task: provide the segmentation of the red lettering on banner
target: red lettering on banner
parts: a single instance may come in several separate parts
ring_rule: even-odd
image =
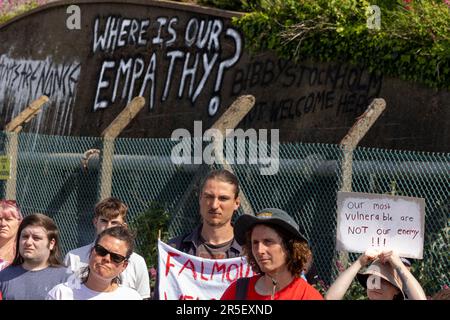
[[[201,265],[201,269],[200,278],[201,280],[205,280],[208,281],[209,279],[205,277],[204,276],[204,264],[202,260]]]
[[[251,270],[251,266],[250,264],[246,264],[246,270],[245,277],[249,277],[250,272]]]
[[[194,264],[189,258],[184,264],[180,271],[179,271],[178,275],[180,275],[183,271],[186,268],[191,270],[193,275],[194,280],[197,280],[197,275]]]
[[[200,300],[200,297],[196,297],[182,294],[179,296],[179,300]],[[211,300],[216,300],[218,299],[214,298],[213,299],[212,297],[207,299]]]
[[[239,268],[237,264],[230,264],[228,267],[226,275],[228,281],[231,282],[235,280],[239,277],[239,270],[238,270]],[[231,269],[234,265],[236,272],[236,273],[234,278],[232,280],[230,276]]]
[[[226,265],[224,264],[220,264],[216,262],[214,262],[211,273],[211,275],[210,279],[212,279],[214,275],[216,268],[217,270],[217,272],[222,272],[222,282],[224,282],[224,279],[226,271]]]
[[[171,266],[174,267],[175,265],[170,263],[170,259],[171,257],[175,257],[180,256],[180,255],[174,252],[167,252],[168,256],[167,255],[166,268],[165,276],[167,277],[169,272],[169,270]]]
[[[193,296],[190,296],[181,294],[179,298],[179,300],[195,300]],[[198,296],[196,299],[197,300],[199,300]]]

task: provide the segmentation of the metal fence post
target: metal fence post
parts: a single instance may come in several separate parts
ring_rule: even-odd
[[[231,105],[212,126],[211,129],[215,129],[219,130],[223,138],[226,134],[226,130],[235,128],[245,116],[253,107],[255,103],[255,97],[251,95],[245,95],[237,98]],[[198,170],[198,171],[187,188],[174,211],[177,213],[186,203],[189,199],[196,184],[203,176],[203,170]],[[244,212],[250,214],[254,215],[254,212],[245,194],[241,188],[239,195],[241,202],[241,206]],[[224,161],[221,162],[225,169],[233,173],[235,172],[230,165]],[[218,141],[214,141],[215,150],[219,149]],[[206,165],[204,163],[201,167]],[[221,142],[223,147],[223,141]]]
[[[14,132],[7,132],[7,149],[6,153],[10,159],[10,176],[6,183],[5,194],[5,199],[12,200],[16,200],[16,196],[17,174],[17,169],[18,147],[18,133]]]
[[[214,150],[218,150],[223,151],[223,137],[226,137],[226,129],[234,129],[244,117],[253,107],[255,103],[255,97],[251,95],[239,96],[216,122],[211,128],[214,129],[219,130],[221,134],[219,139],[214,139]],[[239,194],[242,210],[243,208],[244,213],[254,215],[254,211],[241,187]],[[218,158],[218,162],[223,165],[224,169],[234,174],[234,170],[231,166],[225,159],[222,152],[215,152],[215,154]]]
[[[110,124],[101,134],[104,140],[103,147],[101,166],[100,196],[100,200],[101,200],[111,196],[112,186],[112,173],[113,167],[114,145],[115,140],[123,130],[134,118],[145,105],[145,99],[142,97],[135,97]]]
[[[18,150],[18,134],[22,129],[22,125],[29,122],[32,118],[38,114],[43,106],[49,99],[47,96],[43,95],[34,101],[17,116],[13,119],[5,126],[5,130],[7,133],[7,146],[6,153],[10,158],[10,177],[6,183],[5,194],[5,198],[9,200],[16,200],[17,174]]]
[[[360,141],[365,135],[385,109],[386,103],[384,99],[378,98],[379,99],[374,99],[363,114],[357,118],[357,120],[340,143],[343,149],[343,158],[341,167],[342,173],[342,181],[340,191],[347,192],[352,192],[352,174],[353,152]],[[349,261],[348,252],[341,251],[339,254],[339,258],[345,268],[347,266]]]

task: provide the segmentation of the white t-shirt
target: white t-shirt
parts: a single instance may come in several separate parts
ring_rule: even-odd
[[[143,299],[146,299],[150,297],[150,286],[148,270],[146,263],[143,257],[133,252],[130,257],[126,269],[120,274],[121,285],[134,289],[140,294]],[[74,273],[79,274],[80,269],[87,266],[89,262],[89,256],[93,243],[73,250],[66,254],[64,261],[68,269],[72,270]]]
[[[65,283],[59,284],[52,288],[47,295],[46,300],[142,300],[141,295],[135,290],[128,287],[120,286],[113,291],[109,292],[98,292],[90,289],[83,284],[76,286],[70,285],[68,281]]]

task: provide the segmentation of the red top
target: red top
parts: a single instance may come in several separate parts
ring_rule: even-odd
[[[320,293],[303,279],[301,278],[294,278],[294,280],[287,286],[281,290],[275,293],[274,300],[325,300]],[[256,282],[262,275],[256,275],[251,278],[248,285],[247,294],[247,300],[271,300],[271,295],[262,295],[258,294],[255,290],[255,286]],[[220,300],[236,300],[236,281],[234,281],[225,291]]]

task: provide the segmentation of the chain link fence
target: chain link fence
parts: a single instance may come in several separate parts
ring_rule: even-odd
[[[300,225],[311,244],[319,277],[329,284],[337,275],[335,244],[336,220],[336,197],[341,185],[341,164],[344,151],[337,145],[290,143],[282,143],[279,148],[279,172],[274,175],[260,175],[260,166],[253,164],[233,164],[232,168],[239,179],[243,191],[255,211],[268,207],[276,207],[286,210]],[[85,151],[94,149],[101,150],[103,145],[102,138],[49,136],[22,132],[19,137],[16,198],[25,215],[37,212],[45,213],[54,219],[60,228],[63,252],[90,243],[94,238],[94,229],[92,225],[93,209],[98,200],[100,187],[101,160],[97,155],[87,159]],[[442,154],[359,148],[353,153],[353,173],[352,188],[354,192],[383,193],[426,198],[426,231],[424,260],[417,263],[416,271],[420,280],[427,283],[426,289],[436,291],[442,286],[449,284],[450,154]],[[152,203],[159,203],[172,215],[168,233],[173,236],[189,232],[199,223],[198,196],[198,187],[201,180],[211,168],[204,164],[176,165],[171,160],[172,149],[178,143],[167,139],[134,139],[122,138],[115,141],[112,182],[112,195],[124,201],[130,207],[128,220],[132,221],[148,209]],[[0,134],[0,151],[5,155],[9,133]],[[237,144],[247,156],[251,149],[248,143]],[[7,181],[3,180],[0,184],[1,191],[4,198]],[[137,242],[146,241],[146,235],[138,234]],[[237,214],[244,214],[241,208]]]

